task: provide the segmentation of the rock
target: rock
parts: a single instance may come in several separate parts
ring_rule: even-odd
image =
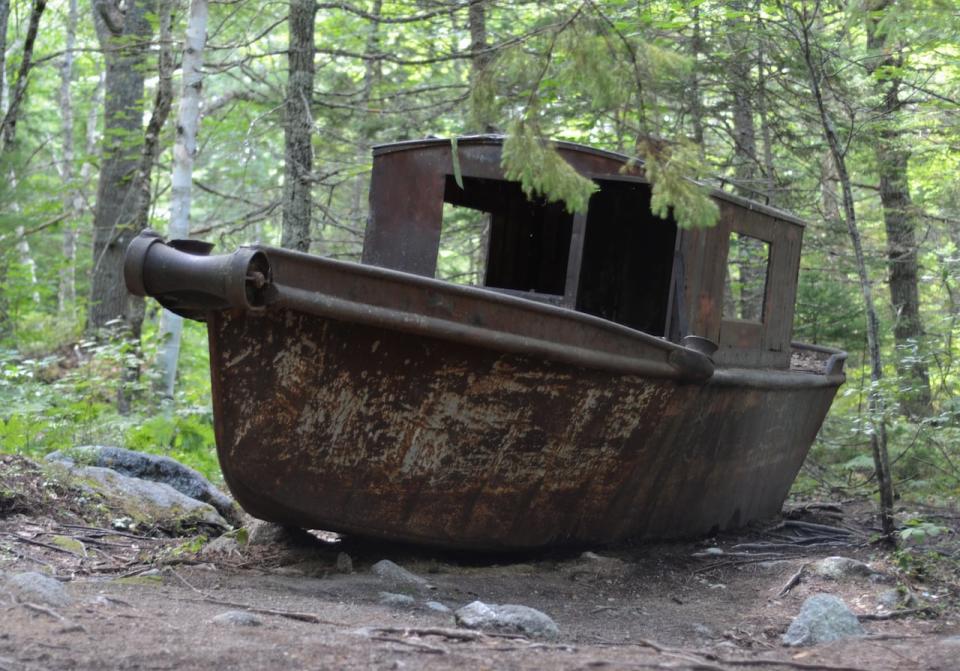
[[[389,560],[384,559],[373,565],[371,569],[373,573],[383,580],[395,586],[423,588],[429,587],[428,581],[422,577],[418,576]]]
[[[239,553],[240,545],[236,538],[229,535],[224,534],[205,545],[199,553],[204,556],[223,554],[227,555]]]
[[[219,614],[212,618],[212,622],[219,625],[230,626],[259,626],[263,624],[263,620],[252,613],[241,610],[232,610]]]
[[[717,547],[709,547],[704,549],[702,553],[713,556],[719,556],[724,554],[724,549]]]
[[[353,572],[353,564],[351,556],[344,552],[339,552],[336,558],[336,564],[335,566],[338,573],[346,573],[348,574]]]
[[[61,583],[53,578],[43,574],[34,572],[26,572],[8,576],[4,584],[6,590],[13,594],[19,601],[55,606],[67,606],[73,601]]]
[[[122,509],[130,517],[148,526],[158,526],[171,533],[183,533],[203,526],[221,533],[231,526],[212,506],[187,496],[166,484],[126,476],[107,468],[88,466],[73,466],[70,472],[77,485],[86,491],[103,497],[114,507]]]
[[[412,596],[387,592],[379,592],[379,602],[384,605],[399,608],[412,608],[416,602]]]
[[[875,573],[867,564],[850,558],[838,556],[831,556],[808,564],[808,570],[811,574],[835,580],[860,577],[870,577]]]
[[[432,610],[436,612],[443,613],[450,613],[451,609],[445,605],[439,602],[435,601],[428,601],[423,604],[427,609]]]
[[[915,607],[918,601],[915,595],[907,589],[887,589],[878,596],[877,601],[879,605],[889,610],[894,610],[898,608],[908,608]]]
[[[166,484],[188,497],[210,504],[225,519],[237,527],[241,524],[239,508],[231,498],[222,492],[197,471],[167,456],[148,454],[116,447],[104,446],[82,446],[66,452],[51,452],[46,459],[71,464],[77,464],[109,468],[125,476]]]
[[[818,594],[808,598],[804,603],[799,614],[792,622],[782,639],[784,645],[793,646],[810,646],[850,637],[864,636],[866,633],[857,618],[840,598],[827,594]]]
[[[308,533],[302,529],[280,525],[262,520],[255,519],[246,527],[247,533],[247,544],[252,546],[273,545],[284,545],[305,546],[314,544],[316,540]]]
[[[471,629],[490,630],[524,635],[535,638],[554,639],[559,635],[559,628],[549,616],[540,611],[526,606],[505,604],[506,605],[488,604],[479,601],[475,601],[455,611],[457,625]]]

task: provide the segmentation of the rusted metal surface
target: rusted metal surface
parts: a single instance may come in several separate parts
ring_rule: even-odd
[[[732,372],[702,384],[606,372],[437,338],[396,332],[284,310],[272,310],[260,317],[244,313],[218,313],[210,324],[215,406],[221,461],[228,483],[241,504],[254,515],[285,523],[453,547],[512,549],[550,545],[613,542],[627,538],[688,536],[727,528],[777,513],[834,395],[836,381],[801,373]]]
[[[371,200],[372,216],[362,266],[269,247],[245,248],[231,255],[207,257],[204,247],[143,236],[132,245],[126,269],[129,288],[208,324],[216,437],[223,474],[239,503],[252,514],[278,523],[449,547],[499,550],[615,542],[630,538],[672,538],[726,529],[777,513],[844,377],[842,351],[789,343],[802,225],[782,213],[722,197],[722,222],[711,231],[656,230],[657,248],[675,256],[642,261],[655,270],[648,284],[630,268],[610,276],[616,290],[603,293],[603,257],[627,267],[634,258],[607,253],[620,230],[637,244],[635,230],[598,228],[619,217],[625,226],[643,197],[642,169],[617,155],[561,143],[563,157],[609,190],[571,223],[568,264],[549,279],[547,293],[531,293],[523,287],[464,288],[433,279],[443,200],[502,214],[519,211],[510,190],[482,181],[500,179],[499,140],[478,137],[460,141],[460,162],[469,193],[450,192],[450,146],[445,140],[408,143],[376,149]],[[771,250],[762,321],[732,321],[721,318],[723,270],[730,233],[744,233],[768,242]],[[646,319],[656,336],[595,316],[608,309],[621,321]],[[662,225],[637,209],[643,225]],[[549,235],[549,229],[532,227],[530,236]],[[562,258],[554,245],[546,259]],[[498,272],[510,285],[511,269]]]

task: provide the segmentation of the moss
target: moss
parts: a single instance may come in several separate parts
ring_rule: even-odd
[[[137,576],[131,576],[114,579],[112,582],[118,584],[126,585],[151,586],[157,586],[163,584],[163,578],[159,575],[139,575]]]
[[[86,554],[86,549],[83,543],[76,539],[68,536],[56,535],[49,540],[52,544],[78,555],[85,556]]]

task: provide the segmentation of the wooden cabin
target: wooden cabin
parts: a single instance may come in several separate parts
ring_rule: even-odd
[[[489,214],[483,288],[594,315],[675,342],[688,335],[701,336],[719,345],[712,359],[721,366],[786,369],[790,367],[791,341],[803,222],[788,214],[717,190],[712,194],[721,210],[716,227],[681,231],[673,220],[656,217],[650,211],[651,188],[643,175],[643,165],[619,154],[559,141],[556,146],[562,157],[579,172],[599,184],[585,213],[570,214],[563,204],[527,199],[518,183],[505,180],[501,167],[502,137],[480,136],[458,139],[457,150],[463,189],[454,180],[451,141],[442,138],[381,145],[374,149],[369,218],[362,262],[428,277],[435,277],[445,203]]]

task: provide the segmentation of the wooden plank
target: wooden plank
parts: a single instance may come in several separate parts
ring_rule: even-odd
[[[582,264],[586,225],[586,213],[576,213],[573,221],[567,268],[563,305],[572,309],[576,306]]]

